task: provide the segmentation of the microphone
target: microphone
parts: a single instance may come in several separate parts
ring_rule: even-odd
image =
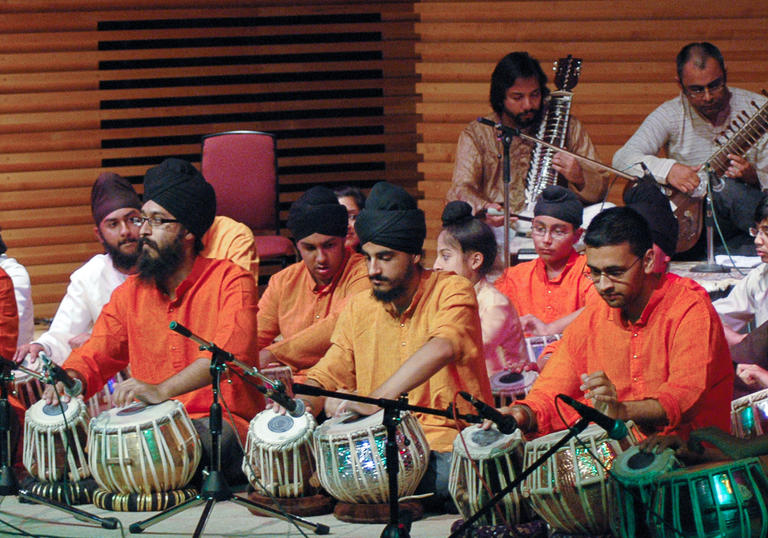
[[[61,382],[65,386],[65,391],[70,397],[74,397],[82,393],[82,382],[78,379],[73,378],[63,369],[58,365],[54,363],[43,353],[40,354],[44,364],[44,368],[48,371],[50,377],[55,381]]]
[[[490,126],[496,128],[501,128],[503,124],[493,122],[493,121],[483,117],[479,117],[477,120],[479,123]]]
[[[518,424],[512,415],[504,415],[491,406],[475,398],[467,392],[461,391],[459,393],[463,398],[471,403],[477,410],[480,416],[495,423],[500,432],[507,435],[511,434],[518,429]]]
[[[607,432],[612,439],[620,440],[626,437],[629,432],[624,422],[620,420],[611,418],[597,410],[578,401],[564,394],[558,394],[556,398],[559,398],[571,407],[577,411],[580,416],[598,425]]]
[[[277,390],[270,388],[260,386],[259,390],[265,394],[265,396],[269,398],[287,410],[289,415],[295,418],[301,418],[305,413],[307,409],[303,400],[290,398],[284,390]]]

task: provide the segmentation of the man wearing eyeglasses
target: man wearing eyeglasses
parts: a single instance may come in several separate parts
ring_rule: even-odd
[[[518,312],[523,329],[527,334],[542,335],[560,334],[586,304],[588,295],[593,294],[591,281],[584,275],[586,258],[575,251],[574,246],[582,235],[582,205],[573,191],[553,184],[543,191],[534,209],[534,216],[531,233],[538,258],[507,268],[494,284],[508,298]]]
[[[733,378],[731,359],[720,321],[711,304],[692,281],[673,274],[655,272],[651,232],[645,219],[630,207],[617,207],[603,211],[592,220],[585,237],[587,263],[595,288],[603,300],[590,302],[579,317],[569,325],[547,365],[526,397],[503,411],[513,415],[524,432],[543,434],[566,428],[558,416],[558,407],[569,424],[578,417],[570,407],[556,404],[555,396],[561,393],[592,404],[596,409],[614,418],[633,421],[645,433],[676,433],[686,438],[693,427],[717,426],[728,432]]]
[[[722,133],[738,117],[750,116],[767,100],[759,94],[727,86],[727,73],[722,55],[717,47],[707,42],[686,44],[677,56],[677,79],[681,92],[679,96],[662,104],[648,116],[636,132],[614,156],[613,166],[642,176],[639,163],[643,161],[659,183],[671,185],[684,193],[692,193],[699,185],[698,171],[701,165],[709,159],[727,137]],[[761,190],[768,187],[768,136],[763,136],[744,155],[730,154],[724,190],[713,193],[714,208],[724,236],[730,247],[736,248],[743,247],[744,252],[753,252],[748,232]],[[666,149],[666,157],[657,156],[662,149]]]
[[[212,397],[209,353],[200,351],[196,342],[169,329],[170,322],[176,321],[201,338],[214,343],[246,364],[255,365],[258,357],[256,331],[257,291],[254,276],[229,260],[214,260],[198,255],[203,247],[201,239],[212,224],[216,210],[214,189],[190,163],[177,159],[168,159],[148,170],[144,179],[144,202],[140,213],[130,218],[139,231],[137,273],[116,289],[96,320],[90,340],[71,353],[63,366],[71,376],[81,380],[85,398],[91,397],[115,374],[129,366],[133,377],[117,385],[113,397],[115,404],[121,406],[136,400],[152,404],[173,398],[183,403],[200,436],[204,452],[210,455],[211,445],[208,418]],[[249,421],[265,405],[262,396],[233,373],[220,388],[221,399],[234,417],[234,428],[224,419],[221,441],[223,468],[230,480],[240,478],[238,457],[243,458],[236,442],[236,434],[245,439]],[[43,397],[49,404],[55,401],[54,388],[48,387]],[[56,388],[65,403],[68,399],[58,382]]]

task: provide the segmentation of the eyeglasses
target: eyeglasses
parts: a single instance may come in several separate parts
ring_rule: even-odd
[[[750,227],[749,229],[749,233],[751,237],[755,238],[759,235],[760,235],[764,236],[762,237],[768,239],[768,227],[764,226],[762,226],[757,228],[755,227]]]
[[[548,230],[553,239],[560,240],[566,237],[571,231],[560,228],[548,228],[545,226],[538,225],[534,225],[531,230],[531,235],[541,236],[541,237],[545,236]]]
[[[689,94],[694,97],[700,97],[704,95],[707,90],[710,94],[714,94],[722,90],[725,86],[725,81],[724,77],[720,77],[704,86],[699,86],[697,85],[685,87],[685,91]]]
[[[584,275],[595,283],[599,282],[602,276],[604,276],[609,280],[613,282],[617,282],[635,265],[643,258],[637,256],[637,259],[629,266],[625,268],[611,268],[604,271],[596,269],[590,269],[590,271],[584,273]]]
[[[144,216],[137,216],[135,217],[131,217],[130,220],[135,226],[139,227],[143,226],[144,223],[148,223],[151,227],[158,227],[168,223],[180,222],[176,219],[170,219],[162,218],[155,216],[150,217]]]

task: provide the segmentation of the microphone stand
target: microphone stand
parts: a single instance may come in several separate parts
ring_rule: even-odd
[[[211,342],[206,342],[178,323],[172,322],[170,328],[200,344],[200,351],[208,351],[212,352],[210,371],[212,378],[212,392],[213,396],[209,418],[211,438],[210,468],[198,495],[182,503],[144,520],[131,524],[129,528],[131,533],[141,533],[148,527],[185,510],[206,503],[194,532],[193,536],[198,537],[203,533],[209,516],[216,502],[231,501],[242,506],[312,529],[316,535],[328,534],[330,529],[326,525],[312,522],[303,518],[236,496],[229,488],[221,470],[221,447],[220,438],[222,431],[222,410],[219,401],[220,381],[221,373],[226,367],[226,361],[234,362],[251,373],[255,369],[234,359],[232,354],[223,350]],[[272,381],[256,372],[259,377]]]
[[[68,513],[78,520],[85,523],[95,523],[106,529],[112,530],[118,528],[119,522],[115,517],[103,518],[79,509],[36,494],[24,489],[20,489],[18,481],[12,466],[11,427],[11,415],[12,411],[8,396],[7,383],[12,382],[14,377],[10,370],[19,369],[32,376],[51,385],[52,380],[39,373],[17,365],[13,362],[0,357],[0,490],[0,496],[17,495],[20,500],[43,505]]]
[[[385,448],[389,493],[389,522],[381,534],[381,538],[409,538],[410,525],[401,524],[400,520],[398,496],[398,488],[399,458],[396,437],[401,411],[412,411],[450,418],[454,418],[454,411],[452,403],[445,410],[409,405],[406,393],[396,400],[381,398],[372,398],[352,394],[330,391],[318,387],[297,383],[293,383],[293,393],[317,396],[331,397],[379,406],[384,409],[383,425],[386,427],[387,437]],[[462,415],[457,413],[456,417],[469,423],[482,423],[483,418],[477,415]]]
[[[698,264],[691,268],[692,272],[713,273],[725,273],[730,272],[730,268],[715,263],[713,239],[714,217],[713,218],[712,186],[715,175],[708,162],[704,166],[705,178],[700,177],[700,181],[707,181],[707,187],[705,197],[705,207],[704,222],[706,230],[706,240],[707,262]]]
[[[582,432],[588,425],[590,421],[586,418],[582,418],[568,429],[568,433],[528,467],[510,483],[492,498],[477,512],[471,517],[462,523],[462,525],[451,534],[449,538],[457,538],[463,536],[465,531],[476,521],[491,511],[496,504],[504,497],[509,494],[515,489],[533,472],[572,438]]]

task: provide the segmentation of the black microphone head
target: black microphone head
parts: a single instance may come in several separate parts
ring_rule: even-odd
[[[303,416],[306,411],[306,407],[304,401],[300,399],[289,400],[295,404],[291,406],[294,408],[289,411],[289,415],[295,418],[299,418]]]
[[[472,403],[473,403],[475,399],[473,396],[468,393],[464,391],[459,391],[459,395],[463,397],[466,400]]]

